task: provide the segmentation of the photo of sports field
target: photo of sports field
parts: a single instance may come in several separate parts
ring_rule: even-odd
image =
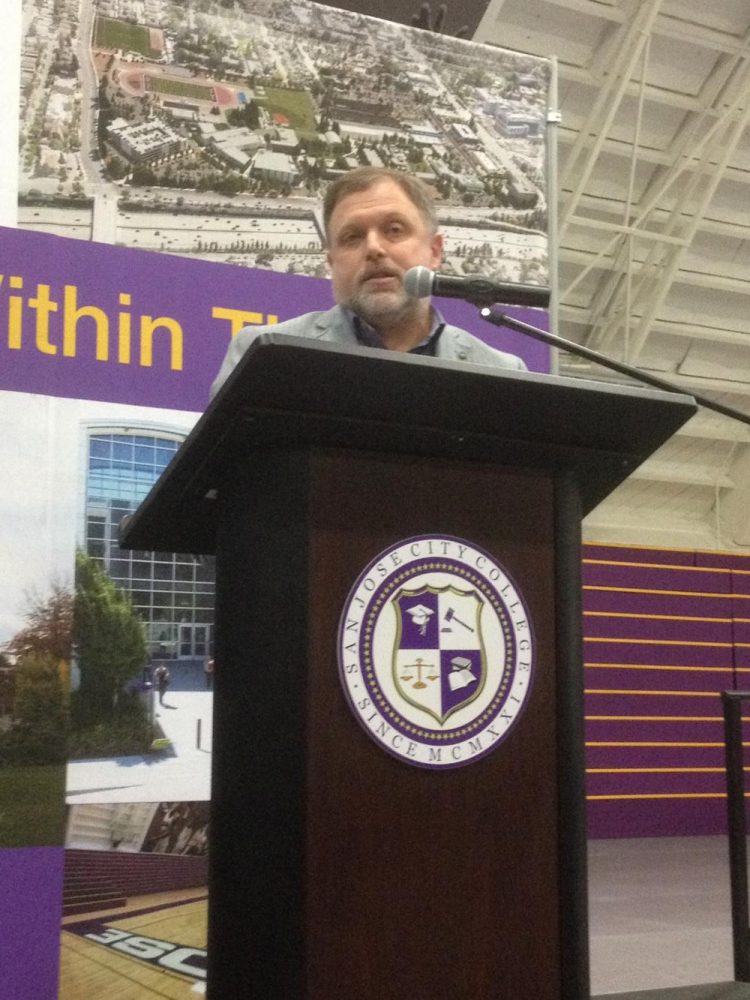
[[[138,53],[149,59],[157,59],[161,54],[161,49],[152,46],[154,31],[145,25],[116,20],[108,17],[100,16],[96,18],[94,33],[95,45],[100,48]]]

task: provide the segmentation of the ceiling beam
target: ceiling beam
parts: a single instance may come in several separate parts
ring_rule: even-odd
[[[717,29],[708,21],[701,23],[683,18],[663,10],[658,14],[654,26],[654,33],[673,39],[683,41],[720,52],[735,55],[742,47],[742,39],[729,32]],[[620,5],[599,0],[544,0],[549,4],[554,5],[615,24],[623,24],[627,17]],[[710,13],[710,5],[703,9]]]
[[[588,182],[601,152],[603,144],[616,117],[628,83],[647,43],[650,29],[662,0],[645,0],[635,8],[633,19],[618,32],[618,47],[607,77],[592,104],[590,112],[580,127],[560,178],[561,189],[574,179],[573,189],[569,198],[565,199],[560,211],[560,235],[564,233],[569,216],[577,210],[579,200]]]
[[[710,341],[716,343],[750,348],[750,326],[747,331],[713,327],[684,322],[679,319],[670,319],[661,316],[654,323],[653,331],[664,335]],[[588,308],[569,305],[561,305],[559,309],[561,320],[568,324],[587,325],[591,322]]]
[[[625,202],[621,199],[585,194],[581,201],[581,206],[597,215],[585,216],[578,216],[570,223],[583,226],[601,221],[599,217],[603,215],[611,215],[622,220]],[[742,241],[750,239],[750,212],[748,212],[748,223],[715,218],[706,214],[701,220],[700,231]],[[651,214],[654,225],[659,226],[658,232],[663,235],[663,230],[669,217],[668,209],[656,207]],[[687,208],[683,204],[683,212],[686,220],[691,216]],[[633,207],[637,211],[640,204],[636,201]],[[750,186],[750,172],[748,172],[748,182]],[[646,235],[646,231],[640,230],[640,234]]]
[[[639,150],[639,157],[642,162],[667,167],[672,164],[673,158],[670,152],[659,150],[653,147],[641,146]],[[608,137],[601,146],[603,152],[628,160],[632,154],[632,143],[626,140]],[[729,165],[726,172],[727,178],[740,183],[750,184],[750,169],[742,167]],[[564,122],[559,128],[559,135],[561,143],[565,145],[573,145],[579,133],[575,128],[567,128]],[[589,139],[583,145],[589,149],[593,147],[593,140]],[[573,189],[569,187],[560,189],[563,194]],[[710,159],[707,173],[713,168]]]
[[[674,270],[673,281],[696,288],[713,288],[719,291],[744,296],[750,295],[750,274],[746,279],[705,271],[698,271],[677,266]],[[570,245],[564,245],[559,247],[558,258],[561,262],[575,265],[589,272],[594,270],[613,274],[617,278],[622,277],[622,268],[617,266],[617,259],[611,250],[598,253]],[[562,308],[566,302],[568,292],[580,283],[580,273],[566,288],[561,294]],[[675,244],[679,250],[690,242],[655,240],[662,245],[670,247]],[[632,259],[635,266],[644,267],[648,265],[648,257],[634,255]],[[634,308],[631,315],[641,317],[645,314]],[[636,234],[636,238],[640,238],[640,234]]]
[[[690,395],[693,389],[701,394],[715,393],[718,401],[734,407],[742,412],[747,412],[747,408],[738,404],[746,402],[744,397],[750,397],[750,383],[738,381],[730,383],[722,379],[681,375],[677,373],[669,373],[669,381],[677,388]],[[596,364],[582,362],[575,356],[563,355],[559,370],[567,376],[590,379],[592,372],[596,371],[596,381],[609,382],[616,384],[628,384],[636,380],[626,380],[605,368]],[[664,373],[649,370],[648,366],[643,366],[643,372],[664,378]],[[738,396],[737,400],[727,400],[727,396]],[[573,359],[570,364],[565,358]]]

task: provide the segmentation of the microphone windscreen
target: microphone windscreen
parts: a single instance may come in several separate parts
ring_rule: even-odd
[[[410,268],[405,272],[403,283],[404,289],[409,296],[417,298],[429,297],[432,293],[434,272],[425,266],[421,265]]]

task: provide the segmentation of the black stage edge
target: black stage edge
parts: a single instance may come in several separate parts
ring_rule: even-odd
[[[615,994],[608,994],[593,998],[591,1000],[750,1000],[750,985],[746,983],[734,982],[708,984]]]

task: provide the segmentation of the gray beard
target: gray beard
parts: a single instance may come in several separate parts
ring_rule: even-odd
[[[348,308],[377,331],[412,322],[416,323],[420,321],[422,310],[422,302],[409,296],[403,290],[397,295],[380,296],[356,293],[341,304]]]

